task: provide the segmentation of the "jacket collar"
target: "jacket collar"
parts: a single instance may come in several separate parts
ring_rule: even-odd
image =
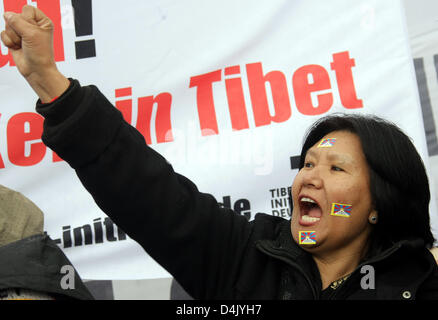
[[[305,279],[315,299],[319,294],[319,289],[322,285],[319,272],[315,263],[311,255],[296,244],[292,237],[290,229],[290,220],[284,220],[277,227],[276,234],[277,236],[273,239],[256,240],[256,246],[258,250],[271,257],[282,261],[288,265],[296,269]]]
[[[61,271],[62,267],[67,265],[72,266],[71,263],[55,242],[46,235],[42,234],[28,237],[8,244],[0,247],[0,257],[7,257],[7,259],[0,259],[0,290],[5,290],[11,288],[18,288],[53,294],[60,298],[81,299],[88,300],[93,299],[93,297],[83,282],[76,270],[74,270],[74,289],[65,290],[60,286],[64,275]]]
[[[360,263],[352,274],[358,273],[364,265],[386,264],[391,258],[398,262],[396,267],[390,269],[398,272],[389,272],[387,279],[390,279],[395,284],[393,287],[400,287],[399,291],[409,287],[414,293],[419,285],[425,280],[432,270],[434,266],[430,261],[426,261],[422,268],[418,267],[418,261],[410,261],[411,256],[402,254],[408,252],[419,254],[418,259],[424,259],[423,252],[427,250],[422,239],[407,239],[398,242],[377,255]],[[316,299],[319,295],[321,284],[321,278],[315,262],[310,254],[295,243],[291,234],[289,220],[285,220],[278,225],[276,232],[277,236],[273,239],[266,239],[257,241],[256,246],[260,251],[275,259],[280,260],[299,270],[306,279]],[[380,298],[387,298],[388,294],[384,293],[385,297]],[[418,272],[409,272],[414,269]],[[409,276],[403,277],[407,272]]]

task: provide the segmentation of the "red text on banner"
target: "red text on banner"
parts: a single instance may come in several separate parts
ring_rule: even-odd
[[[61,22],[61,15],[60,0],[32,0],[32,2],[35,2],[38,8],[42,11],[49,17],[53,24],[54,28],[53,38],[54,44],[54,55],[55,61],[65,61],[64,54],[63,36]],[[3,0],[4,12],[9,11],[21,13],[23,6],[27,4],[28,0]],[[15,66],[12,56],[9,50],[7,54],[3,54],[0,50],[0,67],[3,67],[9,63],[10,66]]]
[[[147,144],[152,144],[151,129],[151,125],[153,114],[153,107],[156,106],[155,126],[156,142],[161,143],[173,141],[171,122],[171,109],[172,97],[170,93],[165,92],[154,96],[139,97],[137,100],[137,120],[135,126],[138,131],[144,136]],[[132,112],[133,107],[132,90],[131,86],[126,88],[116,89],[115,94],[116,99],[115,106],[122,114],[126,122],[127,122],[133,125]]]
[[[277,70],[264,73],[261,62],[246,64],[246,73],[255,127],[269,125],[273,122],[279,123],[287,121],[291,116],[292,112],[286,77],[283,72]],[[323,66],[312,64],[300,67],[292,74],[292,87],[295,98],[295,104],[298,111],[305,115],[320,115],[328,112],[333,105],[333,92],[326,92],[332,88],[328,71]],[[222,82],[222,69],[191,77],[189,88],[196,88],[197,108],[202,135],[219,134],[213,93],[214,85],[219,86]],[[240,65],[224,68],[225,86],[231,123],[233,130],[249,129],[246,105],[244,97],[242,79],[238,76],[240,72]],[[333,54],[333,60],[331,68],[335,73],[340,99],[343,107],[350,109],[363,107],[362,100],[357,98],[352,69],[355,64],[354,59],[350,58],[348,51]],[[269,109],[267,84],[269,86],[273,104],[273,112]],[[312,94],[316,94],[316,105],[312,100]]]
[[[13,116],[9,119],[7,127],[7,135],[8,155],[10,162],[18,166],[31,166],[37,164],[44,158],[46,151],[46,147],[41,140],[41,136],[43,131],[43,117],[35,113],[24,112],[26,113],[20,113]]]

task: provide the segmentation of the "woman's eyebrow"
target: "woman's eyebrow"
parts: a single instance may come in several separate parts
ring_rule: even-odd
[[[353,165],[357,162],[349,155],[345,154],[341,154],[334,152],[329,152],[327,156],[327,159],[331,161],[336,161],[343,164],[351,164]],[[319,155],[317,151],[310,149],[306,152],[306,156],[314,157],[315,158],[319,158]]]
[[[328,160],[337,161],[344,164],[354,164],[356,163],[354,159],[354,158],[349,155],[345,154],[341,154],[330,152],[327,156],[327,158]]]
[[[306,152],[306,156],[318,157],[317,151],[316,153],[314,150],[310,149]]]

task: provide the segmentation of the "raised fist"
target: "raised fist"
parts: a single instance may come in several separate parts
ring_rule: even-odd
[[[5,30],[1,32],[1,40],[9,49],[19,71],[28,82],[44,103],[47,102],[63,93],[69,84],[69,81],[62,75],[58,71],[55,63],[53,49],[53,25],[50,19],[40,10],[32,6],[25,5],[22,9],[22,13],[5,12],[4,16],[6,24]]]

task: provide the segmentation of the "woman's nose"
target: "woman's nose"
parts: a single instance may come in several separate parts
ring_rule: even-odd
[[[309,170],[304,170],[303,175],[303,182],[304,186],[318,188],[318,189],[322,187],[323,185],[323,180],[321,176],[320,171],[318,168],[319,167],[315,167]]]

